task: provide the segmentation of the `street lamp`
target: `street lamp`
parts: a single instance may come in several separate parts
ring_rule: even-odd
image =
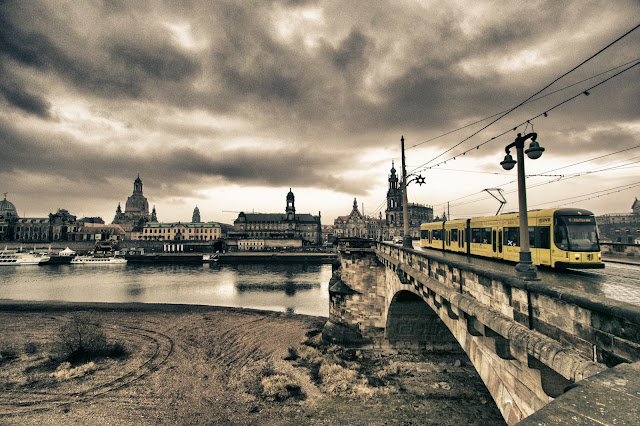
[[[420,185],[425,184],[425,178],[420,175],[411,174],[407,176],[406,172],[405,159],[404,138],[402,135],[401,140],[402,166],[402,182],[401,186],[403,209],[403,241],[402,246],[405,248],[413,248],[412,239],[409,229],[408,198],[407,193],[407,186],[414,181]],[[412,179],[407,180],[408,177]]]
[[[518,166],[517,174],[518,178],[519,220],[520,250],[519,261],[515,268],[521,278],[528,280],[537,280],[537,269],[532,261],[529,240],[525,177],[524,158],[524,152],[530,159],[538,159],[542,154],[545,149],[536,142],[537,134],[533,132],[522,136],[519,132],[514,142],[505,147],[506,154],[504,160],[500,163],[505,170],[511,170],[517,162]],[[514,160],[509,153],[511,147],[516,147],[517,160]],[[528,149],[523,152],[524,146],[524,142],[531,137],[532,141]]]

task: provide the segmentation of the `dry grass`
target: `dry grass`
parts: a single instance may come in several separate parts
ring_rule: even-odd
[[[445,424],[500,424],[501,418],[471,367],[457,366],[447,357],[435,360],[399,354],[347,350],[323,344],[319,334],[322,324],[318,319],[303,316],[219,308],[177,307],[140,310],[139,306],[115,309],[111,307],[96,313],[108,342],[123,342],[129,354],[121,358],[97,358],[91,362],[62,364],[60,359],[50,357],[50,344],[60,327],[72,320],[73,312],[19,309],[15,312],[0,309],[0,388],[0,424],[32,425],[51,424],[79,425],[92,424],[239,424],[245,425],[340,424],[420,424],[429,419]],[[283,360],[297,354],[297,359]]]
[[[71,362],[64,362],[58,366],[54,372],[50,374],[50,376],[60,382],[73,379],[82,377],[95,371],[98,368],[94,362],[89,362],[85,364],[75,367],[71,367]]]

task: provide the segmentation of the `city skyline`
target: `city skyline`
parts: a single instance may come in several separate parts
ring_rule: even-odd
[[[367,216],[383,211],[392,160],[400,173],[400,136],[405,138],[408,171],[423,174],[428,185],[409,185],[409,202],[433,205],[436,217],[449,208],[452,218],[494,214],[499,204],[482,190],[503,187],[508,203],[504,211],[517,211],[515,171],[505,172],[499,164],[517,133],[534,130],[545,151],[541,159],[526,161],[528,180],[530,209],[571,204],[591,210],[597,215],[629,212],[640,190],[637,168],[640,148],[640,66],[613,77],[638,61],[640,30],[634,31],[544,92],[461,145],[454,147],[492,120],[485,120],[455,132],[449,132],[514,107],[633,28],[640,9],[638,2],[520,2],[497,6],[490,2],[377,2],[372,5],[329,1],[235,2],[136,3],[112,2],[101,6],[61,2],[8,2],[0,4],[0,193],[6,192],[21,216],[40,217],[64,207],[76,216],[99,216],[111,224],[118,202],[124,204],[138,173],[144,182],[144,193],[162,223],[190,219],[196,204],[204,221],[232,223],[240,212],[284,213],[286,192],[292,187],[298,213],[321,214],[323,225],[351,212],[354,196]],[[609,81],[560,106],[552,108],[610,77]]]

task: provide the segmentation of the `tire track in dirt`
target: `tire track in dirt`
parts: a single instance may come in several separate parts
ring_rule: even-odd
[[[122,325],[118,327],[110,327],[118,333],[133,335],[147,340],[153,347],[153,353],[144,363],[123,375],[109,381],[79,392],[58,393],[49,398],[34,400],[19,399],[24,397],[26,392],[22,390],[5,390],[0,397],[0,418],[12,415],[16,415],[50,410],[67,406],[80,402],[86,402],[135,383],[156,371],[167,362],[173,353],[175,344],[173,339],[167,335],[158,331],[132,326]],[[31,394],[40,396],[39,392]]]

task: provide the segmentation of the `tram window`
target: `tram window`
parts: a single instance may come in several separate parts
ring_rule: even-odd
[[[491,244],[492,240],[491,234],[492,230],[491,228],[483,228],[482,231],[482,241],[480,241],[484,244]]]
[[[529,238],[529,244],[530,248],[532,248],[536,247],[536,240],[535,231],[535,227],[530,227],[528,228]]]
[[[562,250],[568,250],[568,242],[567,233],[565,225],[556,220],[556,223],[554,227],[554,242],[557,247]]]
[[[471,231],[471,242],[474,243],[479,243],[481,242],[482,230],[479,228],[472,228]]]
[[[428,239],[428,232],[430,231],[426,230],[421,230],[421,239]]]
[[[442,240],[442,230],[440,229],[435,229],[433,230],[432,231],[432,238],[436,240]]]
[[[458,230],[456,229],[452,229],[451,232],[451,241],[453,242],[457,242],[458,240]]]
[[[517,227],[505,227],[504,230],[504,237],[503,241],[505,246],[519,246],[519,228]]]
[[[540,227],[536,227],[536,241],[535,248],[550,249],[550,227],[546,226],[542,226]]]

